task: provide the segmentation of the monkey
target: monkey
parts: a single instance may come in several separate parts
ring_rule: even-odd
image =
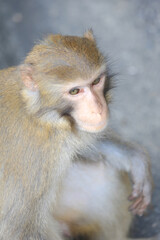
[[[106,153],[105,147],[106,131],[109,117],[108,98],[108,94],[111,87],[111,78],[108,72],[108,67],[106,59],[98,48],[93,33],[89,30],[81,37],[77,36],[50,35],[35,45],[20,65],[6,69],[0,71],[0,157],[0,240],[60,240],[64,239],[61,228],[56,217],[56,211],[63,187],[66,180],[68,170],[77,157],[88,159],[90,155],[98,154],[98,144],[101,140],[101,155],[105,158]],[[131,173],[134,189],[132,194],[137,194],[137,199],[133,199],[133,207],[136,212],[137,200],[142,199],[139,207],[142,212],[150,202],[151,188],[151,180],[148,171],[149,165],[148,160],[136,159],[137,164],[131,163],[128,159],[122,168],[126,168]],[[122,160],[119,165],[123,165]],[[144,189],[148,189],[147,193]]]

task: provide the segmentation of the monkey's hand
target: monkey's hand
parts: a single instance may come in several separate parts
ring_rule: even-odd
[[[133,203],[129,209],[133,214],[141,216],[143,215],[151,201],[152,189],[153,183],[151,174],[150,169],[150,164],[149,157],[144,153],[141,154],[143,155],[139,155],[139,154],[133,158],[131,170],[131,176],[133,183],[133,189],[132,193],[129,197],[129,200],[134,202]]]
[[[132,213],[141,216],[145,211],[147,207],[151,202],[152,188],[153,184],[152,183],[152,178],[150,170],[150,159],[148,155],[141,147],[133,145],[129,143],[124,142],[115,135],[109,135],[109,139],[104,139],[106,140],[97,144],[97,152],[103,156],[103,159],[110,163],[112,166],[120,170],[123,170],[130,174],[133,185],[133,190],[131,195],[128,199],[134,202],[129,209]]]

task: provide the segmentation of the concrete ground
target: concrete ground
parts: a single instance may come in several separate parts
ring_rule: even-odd
[[[80,35],[87,29],[92,27],[96,36],[100,47],[109,58],[109,63],[113,71],[120,74],[116,77],[117,89],[114,90],[113,97],[111,124],[114,129],[121,134],[123,138],[136,142],[147,148],[150,154],[152,162],[152,170],[155,182],[155,188],[153,196],[153,207],[146,216],[136,218],[132,230],[132,236],[139,237],[150,236],[160,231],[160,162],[159,158],[160,150],[160,51],[160,0],[98,0],[44,0],[0,0],[0,68],[6,67],[20,63],[26,54],[37,40],[49,33],[58,33],[74,35]]]

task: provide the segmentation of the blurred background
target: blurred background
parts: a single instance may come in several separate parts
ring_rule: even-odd
[[[136,217],[131,230],[131,235],[135,237],[148,237],[160,231],[160,128],[160,0],[79,0],[13,0],[0,0],[0,69],[21,63],[27,53],[32,47],[38,39],[42,39],[47,33],[58,33],[70,35],[82,35],[86,29],[92,27],[100,48],[108,57],[110,67],[114,73],[118,73],[116,79],[117,87],[113,92],[113,101],[111,111],[111,119],[110,124],[124,139],[136,142],[147,148],[151,157],[152,165],[152,171],[155,183],[155,187],[153,197],[153,204],[147,215],[142,217]]]

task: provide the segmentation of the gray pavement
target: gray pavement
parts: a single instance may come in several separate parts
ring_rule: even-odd
[[[150,154],[152,161],[152,170],[155,182],[155,188],[153,196],[153,207],[146,216],[140,218],[136,218],[131,232],[132,236],[139,237],[148,237],[160,231],[160,148],[160,45],[160,0],[77,0],[11,0],[0,0],[0,68],[18,64],[23,60],[26,54],[37,40],[49,33],[58,33],[74,35],[80,35],[88,28],[92,27],[97,38],[98,44],[108,57],[110,67],[114,72],[119,73],[116,79],[117,87],[113,93],[113,99],[110,125],[124,138],[136,142],[147,148]]]

